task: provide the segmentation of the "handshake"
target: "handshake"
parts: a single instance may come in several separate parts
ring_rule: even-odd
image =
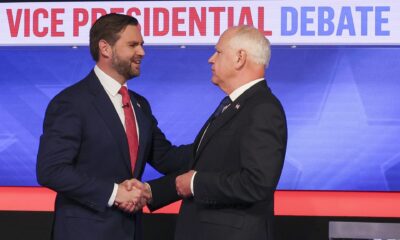
[[[152,195],[150,186],[146,183],[143,183],[136,179],[130,179],[118,184],[118,188],[116,197],[114,202],[114,206],[125,212],[132,213],[137,211],[141,209],[152,200]],[[183,198],[187,198],[192,196],[191,187],[190,188],[192,178],[195,172],[192,170],[176,177],[175,181],[176,189],[178,195]]]
[[[114,203],[114,205],[124,212],[132,213],[142,209],[145,205],[151,201],[152,197],[150,186],[146,183],[143,183],[136,179],[130,179],[118,184],[118,188]]]

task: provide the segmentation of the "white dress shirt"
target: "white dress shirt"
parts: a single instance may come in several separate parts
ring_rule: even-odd
[[[126,130],[125,125],[125,116],[124,111],[122,107],[123,106],[122,99],[122,95],[118,93],[122,85],[117,81],[108,75],[104,72],[96,65],[94,68],[94,71],[100,82],[110,99],[118,115],[125,130]],[[114,188],[107,205],[111,207],[114,203],[116,196],[118,188],[118,184],[114,183]],[[136,114],[134,114],[137,132],[138,138],[139,141],[139,131],[138,124],[136,118]],[[127,87],[127,83],[126,82],[123,86]],[[132,103],[131,106],[133,106]],[[134,107],[133,110],[134,112]]]

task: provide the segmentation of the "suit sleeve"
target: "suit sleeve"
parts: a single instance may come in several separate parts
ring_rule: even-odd
[[[187,169],[190,161],[193,157],[193,148],[191,144],[187,145],[174,146],[167,140],[163,132],[155,125],[154,129],[153,140],[153,147],[150,162],[150,164],[162,174],[169,174]]]
[[[153,211],[159,208],[167,205],[180,199],[176,192],[175,182],[175,178],[179,175],[187,171],[190,160],[193,156],[192,145],[171,146],[169,142],[159,128],[157,126],[155,132],[153,139],[153,154],[151,164],[153,167],[166,176],[147,182],[151,185],[153,199],[152,203],[148,205],[149,209]]]
[[[158,171],[167,176],[160,177],[160,178],[148,181],[149,185],[151,186],[153,199],[152,203],[147,206],[152,211],[167,205],[180,199],[176,192],[175,183],[175,177],[187,171],[189,162],[193,157],[193,144],[177,146],[172,145],[158,126],[158,122],[152,114],[149,103],[143,97],[138,97],[141,101],[141,105],[143,105],[147,113],[151,117],[152,125],[152,136],[151,151],[148,163],[154,167]]]
[[[143,105],[144,105],[148,115],[151,117],[152,127],[152,135],[151,150],[148,162],[151,165],[158,171],[163,174],[170,174],[179,171],[187,169],[189,162],[193,156],[193,148],[191,144],[178,146],[172,145],[165,135],[158,126],[158,122],[152,114],[150,106],[148,102],[144,98],[140,98]]]
[[[278,182],[282,169],[286,146],[286,121],[283,111],[276,104],[264,103],[254,107],[249,116],[249,121],[246,125],[246,129],[240,137],[240,162],[241,166],[235,171],[205,172],[198,171],[194,179],[194,198],[196,202],[207,204],[245,204],[272,199],[274,191]]]
[[[105,181],[88,176],[86,173],[80,171],[73,165],[80,150],[80,146],[82,139],[82,121],[77,107],[67,100],[57,96],[49,105],[46,113],[43,128],[43,133],[40,139],[40,143],[37,160],[37,179],[40,184],[79,202],[84,205],[97,211],[104,211],[112,192],[114,183]]]

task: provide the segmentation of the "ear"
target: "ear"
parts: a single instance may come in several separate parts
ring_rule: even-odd
[[[237,51],[236,56],[235,67],[238,69],[242,68],[246,63],[247,59],[247,54],[245,50],[241,49]]]
[[[109,43],[103,39],[101,39],[98,44],[99,44],[99,55],[105,58],[111,58],[112,56],[112,49]]]

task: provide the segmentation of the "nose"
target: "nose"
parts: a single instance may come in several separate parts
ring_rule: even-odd
[[[208,59],[208,63],[211,64],[213,64],[215,60],[215,57],[216,53],[215,53]]]
[[[145,55],[145,51],[143,46],[141,44],[139,47],[138,45],[138,50],[137,54],[144,57]]]

